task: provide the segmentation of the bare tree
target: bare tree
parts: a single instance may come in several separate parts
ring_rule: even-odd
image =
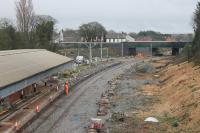
[[[16,10],[17,26],[19,31],[25,33],[27,36],[28,34],[28,37],[29,41],[31,37],[30,36],[34,26],[34,11],[33,7],[32,0],[20,0],[16,2]]]

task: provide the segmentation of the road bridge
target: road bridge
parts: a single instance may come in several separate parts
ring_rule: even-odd
[[[98,48],[105,48],[105,47],[117,50],[121,53],[121,56],[128,55],[136,55],[139,50],[137,49],[146,49],[150,53],[160,48],[168,48],[172,49],[172,55],[176,55],[179,54],[179,50],[187,45],[191,44],[193,42],[187,41],[136,41],[132,42],[122,42],[116,43],[98,42],[60,42],[59,45],[63,48],[69,48],[74,47],[83,48],[87,48],[92,49],[93,47]]]
[[[155,50],[159,49],[160,48],[171,48],[172,50],[172,55],[175,55],[179,54],[179,49],[180,49],[186,46],[187,45],[191,44],[191,42],[175,41],[136,41],[134,42],[125,42],[124,44],[126,48],[128,48],[129,53],[131,53],[131,51],[135,52],[135,53],[137,52],[137,48],[151,48],[149,49],[153,51],[152,52]]]

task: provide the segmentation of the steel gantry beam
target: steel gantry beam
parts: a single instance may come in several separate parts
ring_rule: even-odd
[[[186,45],[191,44],[191,42],[175,41],[172,42],[168,41],[136,41],[132,42],[127,42],[115,43],[99,42],[60,42],[60,45],[63,47],[70,48],[70,46],[66,44],[84,44],[80,46],[82,47],[82,48],[87,46],[84,45],[90,45],[88,44],[95,45],[99,48],[104,47],[114,46],[117,45],[121,45],[122,50],[124,46],[125,47],[136,48],[142,48],[140,47],[146,48],[146,47],[150,48],[152,44],[152,48],[182,48]]]

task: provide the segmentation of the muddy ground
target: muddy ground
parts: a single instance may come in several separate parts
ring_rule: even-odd
[[[158,85],[160,84],[160,80],[156,78],[153,78],[153,74],[154,75],[159,72],[160,69],[156,69],[150,62],[141,62],[143,63],[138,63],[127,70],[121,75],[118,77],[112,80],[112,82],[110,86],[110,88],[114,88],[115,94],[111,101],[111,106],[109,110],[109,115],[107,116],[107,120],[106,125],[108,129],[108,132],[115,133],[144,133],[165,132],[165,127],[163,127],[158,123],[144,122],[145,117],[147,117],[142,113],[152,109],[153,104],[159,102],[159,98],[155,95],[153,95],[150,93],[145,93],[142,88],[147,85],[151,85],[154,84]],[[150,116],[153,117],[155,116]]]
[[[121,75],[117,78],[113,79],[110,88],[114,88],[115,94],[111,101],[111,106],[109,110],[109,115],[107,115],[106,124],[109,133],[115,133],[200,133],[200,126],[199,128],[200,121],[200,104],[199,100],[200,96],[200,67],[195,65],[191,62],[178,62],[174,61],[174,58],[171,57],[158,60],[154,60],[148,63],[145,62],[139,63]],[[155,117],[159,122],[145,122],[144,120],[149,117]]]

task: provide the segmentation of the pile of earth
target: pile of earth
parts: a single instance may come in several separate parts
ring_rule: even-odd
[[[143,63],[137,63],[135,67],[134,68],[137,72],[146,73],[152,73],[156,72],[156,68],[152,65],[149,63],[141,62]]]

